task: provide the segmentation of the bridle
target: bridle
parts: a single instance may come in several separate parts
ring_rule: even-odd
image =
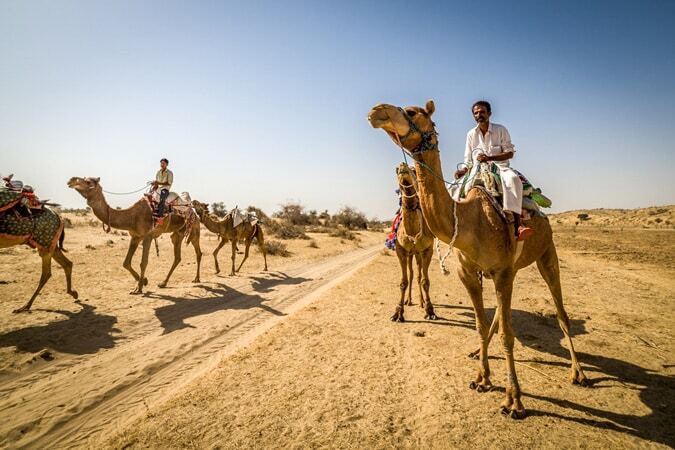
[[[434,127],[431,131],[422,132],[409,116],[403,108],[398,107],[399,111],[402,113],[409,125],[409,130],[404,136],[400,137],[395,133],[394,133],[402,150],[417,161],[414,155],[427,151],[432,150],[438,151],[438,141],[432,142],[434,137],[438,135]],[[411,151],[409,151],[403,147],[402,142],[408,139],[412,133],[416,133],[420,134],[421,140],[417,147],[416,147]]]

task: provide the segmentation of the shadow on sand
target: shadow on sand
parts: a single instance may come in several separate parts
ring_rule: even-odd
[[[155,309],[155,313],[164,330],[163,335],[185,328],[192,328],[185,321],[190,318],[213,313],[222,310],[240,310],[258,308],[277,316],[281,316],[285,314],[265,304],[267,299],[258,294],[248,294],[229,287],[223,284],[218,283],[214,285],[204,284],[199,284],[195,286],[208,291],[212,295],[207,298],[201,298],[197,296],[190,298],[172,296],[161,292],[148,292],[146,296],[168,301],[172,303]],[[285,284],[301,284],[311,279],[290,277],[285,274],[280,272],[271,274],[271,278],[259,278],[253,277],[253,289],[257,292],[271,292],[274,286]]]
[[[525,392],[524,396],[548,402],[563,408],[580,412],[590,416],[586,418],[572,417],[548,411],[527,410],[529,415],[552,417],[598,428],[607,429],[629,434],[651,442],[661,443],[671,447],[675,446],[675,423],[671,411],[675,397],[675,378],[626,361],[580,351],[577,343],[577,354],[581,364],[593,387],[588,389],[588,397],[593,396],[594,390],[611,387],[608,382],[619,382],[627,389],[638,392],[639,399],[651,411],[647,414],[631,414],[628,401],[625,411],[619,412],[599,409],[564,399],[539,395]],[[563,359],[567,362],[551,361],[518,361],[568,368],[571,364],[568,348],[562,345],[563,335],[554,315],[549,316],[521,310],[513,310],[513,325],[516,332],[516,337],[523,345]],[[585,320],[571,320],[571,335],[576,336],[586,334]],[[501,353],[499,341],[497,336],[491,344],[491,354]],[[494,309],[489,312],[489,319],[494,313]],[[584,389],[575,386],[569,389]],[[560,379],[561,384],[567,380]]]
[[[16,330],[0,335],[0,347],[16,346],[17,351],[34,353],[47,348],[63,353],[83,355],[96,353],[100,350],[114,347],[116,338],[112,336],[112,332],[120,332],[114,326],[118,319],[114,316],[97,314],[94,306],[77,301],[75,302],[82,308],[76,312],[61,310],[36,309],[33,311],[45,311],[64,315],[66,319],[53,322],[48,324],[28,327]]]

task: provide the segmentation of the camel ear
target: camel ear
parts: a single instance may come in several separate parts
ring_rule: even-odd
[[[98,184],[100,180],[100,177],[93,177],[95,178],[91,178],[91,180]]]
[[[428,100],[426,104],[426,110],[428,115],[431,116],[435,111],[435,105],[433,101],[434,100]]]

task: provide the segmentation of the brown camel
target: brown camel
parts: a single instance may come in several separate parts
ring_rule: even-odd
[[[78,292],[72,289],[72,270],[73,264],[64,254],[63,242],[65,234],[63,228],[63,220],[53,239],[53,243],[51,247],[44,247],[36,244],[32,236],[13,236],[9,234],[0,233],[0,248],[5,248],[25,244],[33,248],[37,248],[40,257],[42,261],[42,267],[41,276],[37,288],[27,303],[23,306],[13,311],[15,313],[25,312],[29,311],[34,301],[51,276],[51,265],[52,257],[62,267],[65,273],[67,293],[71,295],[74,299],[78,299]],[[15,214],[12,210],[0,214]],[[52,210],[44,212],[56,215]],[[32,218],[25,218],[21,220],[35,220]]]
[[[456,248],[460,265],[458,273],[471,298],[475,313],[476,326],[480,336],[479,368],[477,379],[469,385],[478,392],[489,391],[492,386],[488,361],[489,328],[483,304],[481,274],[494,281],[498,306],[496,312],[501,339],[507,361],[509,386],[500,410],[512,418],[523,418],[526,412],[521,401],[521,390],[517,379],[513,352],[514,336],[511,315],[511,301],[514,278],[517,271],[535,262],[554,299],[559,324],[568,342],[572,360],[571,381],[585,386],[589,384],[577,359],[570,334],[569,320],[563,305],[558,259],[549,222],[545,217],[533,217],[529,223],[536,233],[522,244],[516,245],[512,223],[505,222],[484,190],[472,189],[464,201],[454,202],[444,184],[436,131],[431,116],[436,109],[431,99],[424,107],[399,107],[383,104],[377,105],[369,112],[368,119],[374,128],[382,128],[394,141],[405,149],[416,161],[421,209],[429,227],[436,237]]]
[[[425,221],[421,212],[419,199],[416,190],[414,169],[402,162],[396,170],[402,200],[401,211],[401,221],[397,233],[395,250],[401,267],[400,300],[395,312],[390,320],[404,322],[404,297],[407,297],[405,305],[413,305],[411,296],[413,276],[413,257],[415,258],[418,270],[418,285],[420,297],[420,305],[425,311],[425,319],[433,320],[437,319],[430,299],[429,290],[430,285],[428,272],[433,255],[433,248],[434,238]]]
[[[193,200],[192,204],[206,228],[220,237],[220,241],[213,253],[217,274],[220,270],[217,256],[221,248],[230,240],[232,247],[231,261],[232,259],[231,276],[240,270],[249,255],[249,249],[254,238],[256,239],[259,248],[264,258],[264,271],[268,271],[266,256],[266,251],[263,230],[259,223],[252,224],[246,220],[236,227],[233,226],[233,218],[231,214],[227,214],[224,218],[220,220],[209,214],[208,208],[208,204],[203,203]],[[244,257],[239,266],[235,272],[235,261],[237,248],[237,244],[242,238],[245,242],[245,252]]]
[[[188,229],[185,218],[172,212],[161,225],[153,228],[152,210],[146,199],[141,199],[129,208],[120,210],[110,207],[107,203],[103,193],[99,178],[87,178],[73,177],[68,181],[68,186],[74,189],[84,197],[95,215],[106,226],[127,231],[130,236],[130,243],[123,267],[129,271],[137,282],[137,286],[130,294],[142,294],[143,286],[149,284],[145,274],[152,240],[164,233],[171,233],[171,239],[174,250],[174,258],[173,263],[164,281],[158,284],[160,288],[166,287],[173,272],[181,260],[181,244]],[[200,226],[198,218],[194,216],[194,223],[190,226],[187,241],[192,244],[195,250],[197,262],[197,273],[193,282],[200,282],[200,275],[201,251],[199,242],[200,232]],[[142,246],[142,256],[139,275],[132,267],[132,259],[140,243]]]

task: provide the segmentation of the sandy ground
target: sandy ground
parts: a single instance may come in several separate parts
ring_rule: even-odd
[[[470,302],[455,274],[443,278],[436,264],[432,265],[431,292],[442,320],[427,322],[418,306],[408,308],[404,325],[388,321],[397,300],[399,268],[394,255],[380,250],[383,234],[362,233],[359,243],[313,234],[319,248],[310,248],[307,241],[290,241],[291,258],[271,257],[269,274],[263,274],[260,255],[254,254],[238,278],[213,275],[213,261],[205,255],[201,283],[193,286],[194,254],[189,247],[168,289],[153,288],[168,268],[169,260],[151,258],[149,295],[130,297],[131,279],[120,266],[125,250],[124,237],[105,235],[99,229],[79,226],[68,230],[67,246],[76,265],[75,282],[82,299],[78,304],[64,294],[63,274],[57,270],[29,316],[9,313],[28,297],[39,275],[37,256],[25,249],[3,250],[0,256],[0,295],[5,313],[0,315],[0,446],[146,448],[297,448],[301,447],[368,448],[412,447],[429,448],[663,448],[675,446],[675,421],[669,409],[675,405],[675,305],[675,231],[660,229],[634,230],[585,226],[556,226],[555,235],[561,260],[563,289],[577,349],[592,388],[568,385],[569,355],[557,325],[549,293],[534,266],[519,272],[514,293],[517,368],[529,417],[517,423],[496,413],[507,377],[498,339],[491,345],[491,367],[497,390],[481,395],[467,388],[477,364],[465,356],[478,345]],[[492,284],[486,281],[486,305],[495,305]],[[202,240],[205,253],[215,246],[216,240],[206,235]],[[168,238],[162,239],[162,255],[168,255]],[[228,260],[229,251],[222,252],[221,267]]]
[[[222,361],[219,367],[106,443],[109,448],[393,448],[665,448],[675,446],[675,420],[670,409],[675,406],[675,345],[672,337],[675,323],[675,231],[646,230],[642,232],[571,227],[556,229],[566,301],[578,354],[593,386],[587,389],[568,384],[569,356],[556,321],[549,293],[534,266],[518,273],[513,315],[517,338],[515,349],[528,417],[522,421],[507,420],[496,411],[506,382],[505,366],[498,341],[492,344],[491,366],[497,390],[483,395],[467,388],[475,374],[476,363],[465,356],[478,345],[469,300],[454,274],[445,278],[434,265],[431,293],[443,320],[428,323],[418,307],[408,308],[406,324],[389,322],[396,298],[398,275],[397,259],[383,254],[315,302],[257,339],[253,344]],[[494,295],[488,282],[487,304],[494,305]]]
[[[77,303],[65,294],[65,279],[61,270],[54,263],[54,275],[34,304],[32,313],[16,315],[10,312],[29,298],[39,277],[39,259],[31,249],[19,247],[0,250],[0,295],[4,312],[0,317],[0,447],[46,447],[94,446],[106,434],[132,424],[135,419],[170,398],[187,383],[209,371],[222,359],[365,264],[378,252],[382,233],[362,232],[354,242],[322,234],[310,234],[311,240],[286,241],[291,257],[268,256],[270,272],[262,272],[262,257],[254,250],[238,277],[215,275],[211,252],[218,242],[211,233],[203,232],[202,283],[192,283],[196,269],[193,247],[183,248],[183,259],[166,290],[155,287],[169,269],[172,255],[168,235],[160,240],[160,259],[152,253],[149,268],[150,285],[145,296],[129,296],[134,281],[121,265],[129,238],[119,234],[105,235],[100,228],[87,225],[87,218],[71,217],[76,227],[67,230],[66,247],[74,264],[74,285],[81,295]],[[220,254],[221,268],[229,268],[230,253],[228,245]]]

